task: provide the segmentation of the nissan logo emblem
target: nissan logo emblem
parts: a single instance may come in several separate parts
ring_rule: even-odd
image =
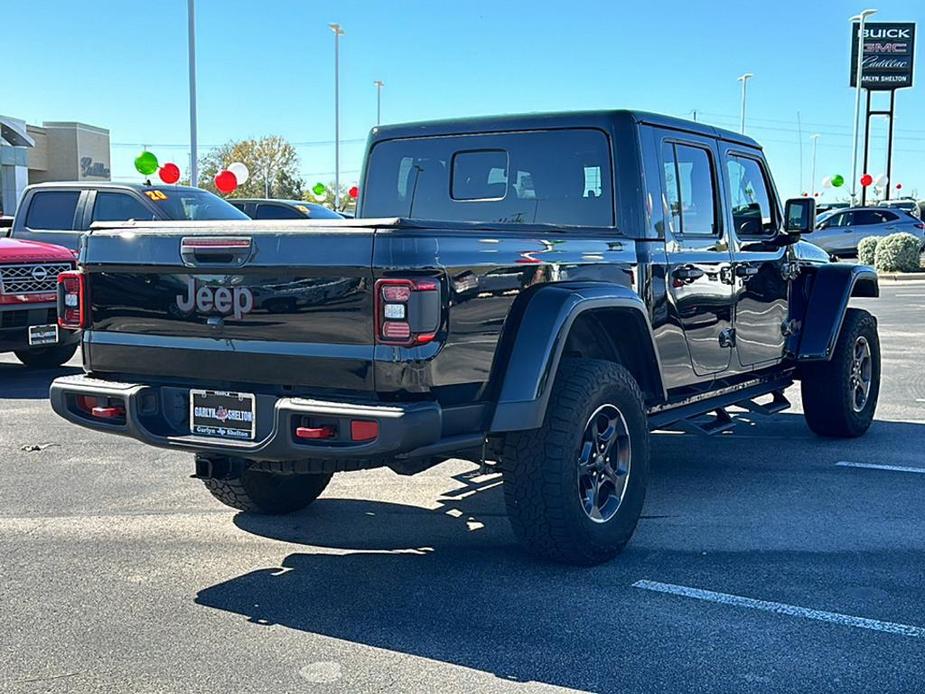
[[[48,274],[47,270],[41,266],[37,266],[32,269],[31,273],[31,277],[37,282],[42,282],[47,278]]]

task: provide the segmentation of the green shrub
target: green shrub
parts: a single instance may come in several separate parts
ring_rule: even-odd
[[[858,259],[861,264],[870,265],[874,265],[875,261],[875,253],[881,237],[874,237],[872,236],[863,238],[858,245]]]
[[[883,238],[877,245],[875,253],[875,266],[878,271],[885,272],[917,272],[920,268],[920,257],[922,249],[922,242],[912,234],[906,233],[896,233]]]

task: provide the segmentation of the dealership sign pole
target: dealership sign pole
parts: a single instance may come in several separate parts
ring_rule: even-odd
[[[852,30],[852,51],[851,86],[867,89],[867,105],[865,119],[864,170],[866,175],[869,150],[870,121],[872,116],[887,116],[889,120],[885,198],[889,200],[892,184],[892,156],[896,89],[913,87],[915,23],[882,22],[865,24],[862,19],[861,24],[855,23]],[[871,110],[872,91],[889,91],[889,108],[885,110]],[[866,204],[866,185],[862,189],[861,204]],[[852,187],[857,185],[856,170]],[[864,49],[859,52],[859,43]]]
[[[197,125],[195,49],[195,0],[188,0],[188,50],[189,84],[190,132],[190,184],[194,187],[198,186]]]

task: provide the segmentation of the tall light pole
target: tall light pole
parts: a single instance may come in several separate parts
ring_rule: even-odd
[[[820,137],[820,134],[811,134],[812,146],[811,182],[811,191],[815,197],[816,187],[816,162],[817,142]]]
[[[188,55],[189,89],[190,133],[190,182],[193,187],[198,186],[197,124],[196,83],[195,38],[195,0],[188,0]]]
[[[745,134],[746,114],[746,106],[747,84],[748,80],[753,77],[753,73],[745,73],[737,79],[742,83],[741,106],[741,133]]]
[[[334,45],[335,51],[335,160],[335,199],[334,204],[335,210],[339,210],[340,204],[339,165],[339,37],[345,33],[338,23],[332,23],[328,25],[334,33],[335,37]]]
[[[851,200],[852,204],[856,203],[857,171],[857,157],[859,130],[858,120],[859,120],[862,85],[862,71],[864,48],[864,35],[866,18],[876,13],[876,9],[865,9],[859,14],[850,18],[852,25],[855,21],[859,22],[857,41],[856,84],[855,107],[853,125],[852,171]]]
[[[380,126],[381,120],[381,93],[384,82],[380,80],[375,80],[374,84],[377,89],[377,117],[376,124]]]

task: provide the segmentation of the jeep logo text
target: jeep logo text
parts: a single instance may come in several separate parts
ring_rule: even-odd
[[[240,319],[252,310],[254,303],[253,295],[250,289],[242,287],[231,288],[223,286],[214,288],[198,284],[193,276],[187,280],[186,295],[180,294],[176,296],[176,303],[181,312],[188,314],[195,312],[204,313],[217,313],[224,316],[231,315],[236,319]]]

